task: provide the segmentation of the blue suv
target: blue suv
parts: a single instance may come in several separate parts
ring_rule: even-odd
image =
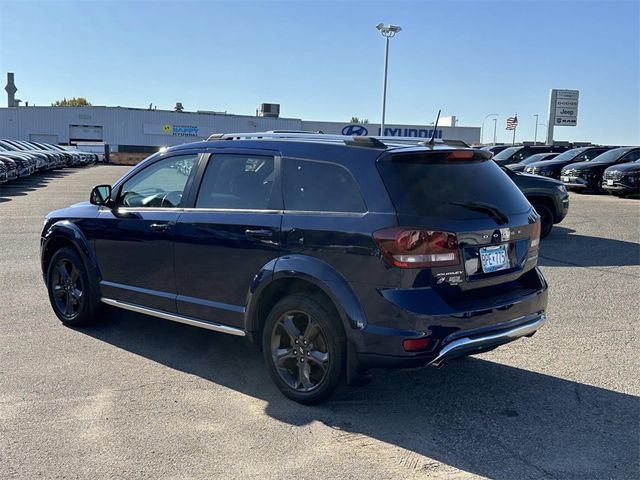
[[[244,336],[260,345],[271,377],[287,398],[312,405],[327,398],[343,378],[351,385],[367,383],[370,368],[438,365],[457,357],[486,351],[521,337],[533,335],[544,323],[548,287],[537,265],[541,219],[512,181],[490,158],[490,152],[430,143],[415,144],[385,143],[376,138],[282,133],[217,135],[207,141],[176,146],[147,158],[112,185],[94,186],[89,201],[47,214],[41,240],[41,266],[54,312],[65,325],[81,326],[97,319],[102,306],[107,305],[233,335]]]

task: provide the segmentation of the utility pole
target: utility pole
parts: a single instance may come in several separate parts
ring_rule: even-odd
[[[534,116],[536,120],[535,121],[534,141],[534,145],[537,145],[537,137],[538,119],[539,115],[537,114],[532,115]]]
[[[497,118],[494,118],[493,120],[494,124],[493,141],[493,145],[496,145],[496,140],[497,122]]]

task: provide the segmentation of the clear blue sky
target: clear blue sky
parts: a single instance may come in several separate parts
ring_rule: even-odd
[[[282,116],[308,119],[348,121],[353,115],[379,122],[382,84],[383,39],[374,27],[379,22],[399,24],[404,30],[391,42],[387,112],[387,123],[430,124],[441,107],[444,115],[458,115],[461,125],[479,126],[486,114],[499,113],[498,141],[511,141],[511,133],[504,130],[506,117],[517,112],[520,121],[517,140],[532,140],[536,113],[545,124],[550,88],[580,89],[578,127],[556,127],[556,139],[632,144],[640,144],[640,1],[460,1],[366,2],[362,1],[216,2],[87,1],[81,2],[0,0],[0,69],[3,87],[5,71],[15,71],[19,98],[43,106],[63,97],[84,96],[95,105],[147,106],[152,102],[160,109],[170,109],[180,100],[187,110],[213,110],[252,115],[260,102],[280,102]],[[492,136],[492,120],[485,123],[486,139]],[[539,139],[544,137],[544,127],[539,128]]]

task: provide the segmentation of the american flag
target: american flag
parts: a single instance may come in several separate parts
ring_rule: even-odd
[[[514,130],[517,128],[518,122],[517,115],[513,117],[508,117],[507,120],[506,126],[506,130]]]

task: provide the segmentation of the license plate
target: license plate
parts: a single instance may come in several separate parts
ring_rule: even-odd
[[[608,186],[612,186],[614,184],[614,180],[607,180],[607,184]]]
[[[563,176],[562,179],[563,182],[570,182],[570,177],[568,176]]]
[[[479,250],[482,269],[484,273],[489,273],[510,268],[506,245],[500,245],[496,246],[484,247]]]

